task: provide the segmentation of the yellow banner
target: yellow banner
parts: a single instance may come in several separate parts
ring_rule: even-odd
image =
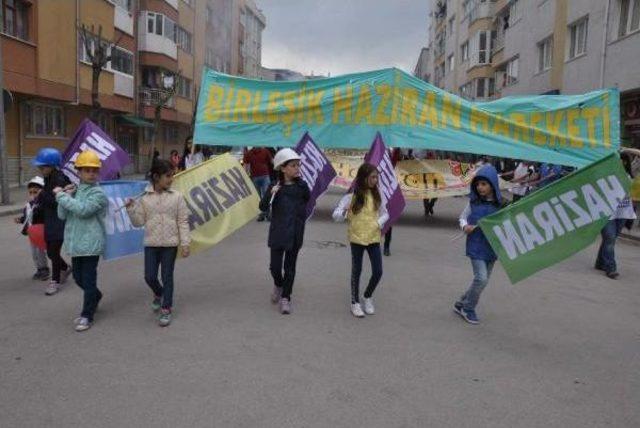
[[[189,219],[192,240],[191,251],[195,253],[213,246],[256,217],[259,213],[259,200],[255,187],[244,169],[234,157],[227,153],[216,157],[176,175],[173,187],[183,194],[190,212]]]
[[[405,160],[398,162],[395,168],[396,174],[404,196],[408,200],[414,200],[438,198],[465,195],[469,193],[469,185],[479,167],[472,163],[463,163],[451,160]],[[356,175],[357,170],[364,160],[362,156],[327,155],[338,175],[334,182],[335,187],[348,189]],[[510,183],[500,179],[500,189],[506,189],[513,187]]]

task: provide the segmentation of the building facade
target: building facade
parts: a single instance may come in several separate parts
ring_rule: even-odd
[[[483,101],[505,96],[523,94],[578,94],[602,88],[616,87],[621,93],[623,139],[629,145],[640,146],[640,75],[635,70],[640,69],[640,0],[432,0],[429,24],[429,61],[425,62],[422,51],[416,70],[426,64],[429,81],[439,87],[468,99]]]

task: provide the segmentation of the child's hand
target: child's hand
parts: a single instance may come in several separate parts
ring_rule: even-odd
[[[65,186],[63,190],[67,193],[71,195],[73,195],[76,191],[76,187],[74,184],[70,184],[66,186]]]
[[[56,187],[52,190],[55,195],[56,195],[60,192],[63,191],[63,188],[58,186],[59,187]]]
[[[466,225],[463,229],[464,233],[466,234],[470,234],[474,231],[477,226],[475,225]]]
[[[21,218],[19,217],[15,217],[14,220],[15,223],[20,224],[22,223]]]
[[[278,185],[273,186],[271,190],[271,194],[274,195],[278,192],[281,186],[279,185],[281,184],[276,184]]]
[[[182,248],[181,246],[181,250],[182,256],[183,258],[187,258],[190,254],[190,247],[188,246],[183,246]]]

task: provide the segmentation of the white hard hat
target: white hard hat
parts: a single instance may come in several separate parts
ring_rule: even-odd
[[[290,148],[286,148],[279,150],[276,154],[274,158],[274,169],[279,170],[282,165],[289,161],[294,160],[300,160],[301,158],[299,154]]]
[[[44,180],[43,178],[39,176],[34,176],[28,183],[28,185],[34,184],[44,188],[45,184]]]

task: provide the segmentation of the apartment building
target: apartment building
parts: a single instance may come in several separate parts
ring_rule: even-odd
[[[262,32],[266,26],[266,19],[262,11],[258,8],[253,0],[245,0],[241,13],[240,25],[241,25],[240,35],[241,45],[240,50],[242,54],[238,64],[242,64],[242,68],[239,70],[239,74],[252,78],[260,78],[262,41]]]
[[[429,24],[429,58],[425,61],[423,49],[417,67],[434,85],[472,100],[488,100],[504,96],[523,94],[578,94],[601,88],[616,87],[621,93],[623,139],[630,145],[640,146],[640,75],[636,72],[640,67],[640,0],[432,0]]]

